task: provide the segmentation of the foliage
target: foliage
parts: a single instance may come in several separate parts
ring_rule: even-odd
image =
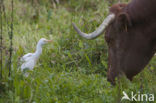
[[[5,62],[3,66],[3,79],[0,80],[0,103],[119,103],[123,94],[122,95],[122,91],[126,91],[126,93],[130,93],[131,91],[145,93],[154,93],[156,96],[156,87],[155,89],[156,81],[156,69],[156,57],[153,57],[149,64],[140,74],[136,76],[132,82],[123,77],[118,81],[116,86],[112,86],[107,80],[106,76],[107,68],[107,61],[108,57],[107,50],[107,46],[104,40],[104,35],[94,40],[89,41],[82,38],[73,30],[71,23],[74,22],[80,27],[80,29],[86,32],[91,32],[95,30],[106,16],[108,14],[109,2],[102,0],[60,0],[60,4],[53,5],[53,3],[49,4],[49,0],[42,0],[38,3],[34,4],[26,0],[14,0],[14,36],[13,45],[14,51],[12,61],[13,61],[12,68],[12,72],[11,77],[8,77],[8,66],[7,68],[8,58],[7,49],[4,52],[5,57],[3,58]],[[48,39],[52,39],[55,41],[51,44],[46,45],[43,49],[43,53],[40,58],[36,66],[33,71],[29,71],[30,73],[29,77],[24,77],[20,70],[20,63],[19,58],[26,53],[34,51],[36,46],[37,41],[43,37]],[[11,9],[11,4],[10,0],[5,0],[6,12],[7,19],[10,19]],[[7,26],[8,25],[4,24],[4,42],[3,44],[7,47],[8,41]],[[131,102],[125,101],[122,103],[129,103]]]

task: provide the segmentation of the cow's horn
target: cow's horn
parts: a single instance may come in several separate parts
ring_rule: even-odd
[[[83,32],[73,23],[72,24],[77,33],[83,37],[87,39],[94,39],[95,38],[101,34],[102,34],[105,29],[109,24],[113,19],[114,21],[115,15],[116,14],[110,14],[110,15],[106,17],[106,18],[103,22],[94,32],[87,34]]]

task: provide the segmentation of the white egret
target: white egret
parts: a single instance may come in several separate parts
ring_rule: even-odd
[[[41,38],[38,42],[37,44],[35,53],[29,53],[24,55],[21,59],[21,60],[23,63],[21,66],[21,71],[23,71],[25,69],[33,70],[34,67],[37,61],[42,53],[42,47],[43,45],[49,43],[47,42],[52,42],[52,40],[48,40],[44,38]]]

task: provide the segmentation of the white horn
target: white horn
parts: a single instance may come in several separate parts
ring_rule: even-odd
[[[105,29],[110,23],[113,19],[114,21],[115,15],[116,14],[111,14],[106,17],[106,18],[102,23],[94,32],[87,34],[83,32],[73,23],[72,24],[77,33],[81,36],[87,39],[93,39],[100,35],[101,34],[102,34]]]

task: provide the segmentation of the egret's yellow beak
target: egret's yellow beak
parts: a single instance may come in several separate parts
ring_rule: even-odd
[[[46,40],[46,42],[52,42],[52,40]]]

